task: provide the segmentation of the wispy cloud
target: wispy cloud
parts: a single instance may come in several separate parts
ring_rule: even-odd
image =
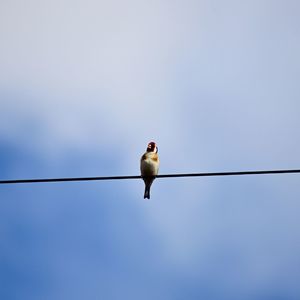
[[[55,176],[138,174],[139,158],[149,140],[157,140],[161,162],[160,173],[257,169],[292,168],[298,166],[299,88],[299,5],[295,2],[248,1],[244,2],[166,1],[143,2],[139,1],[82,2],[62,1],[43,2],[31,0],[24,4],[19,1],[0,3],[0,38],[2,42],[0,53],[0,142],[9,146],[1,148],[3,163],[1,176]],[[221,299],[220,294],[212,292],[217,284],[230,300],[237,294],[244,296],[252,293],[257,299],[270,294],[276,285],[279,294],[299,295],[298,285],[291,280],[299,275],[295,267],[299,241],[296,215],[299,190],[294,176],[179,180],[160,179],[154,182],[151,202],[140,202],[143,182],[109,183],[105,186],[45,187],[1,191],[3,199],[13,199],[13,205],[5,204],[13,221],[6,219],[1,222],[8,228],[4,239],[9,241],[6,252],[10,260],[23,261],[16,252],[10,252],[15,242],[33,232],[37,235],[28,249],[37,243],[43,234],[34,227],[45,228],[55,245],[53,254],[46,252],[45,256],[52,261],[45,268],[45,274],[60,275],[56,287],[67,277],[69,281],[64,295],[73,295],[71,286],[86,276],[94,281],[85,283],[95,293],[100,293],[97,280],[107,282],[106,295],[119,295],[111,286],[115,276],[128,296],[136,286],[135,279],[140,285],[135,298],[145,298],[144,292],[152,299],[164,294],[164,299],[176,299],[177,290],[173,283],[179,282],[178,289],[180,296],[189,290],[193,295],[215,295],[209,299]],[[31,222],[20,235],[11,233],[19,217],[22,222]],[[24,192],[31,205],[19,207],[20,216],[15,217],[13,212]],[[111,248],[100,254],[106,257],[108,265],[94,253],[89,252],[94,247],[100,251],[103,243],[108,243]],[[168,287],[173,287],[170,292],[153,279],[159,274]],[[146,280],[133,272],[145,274],[154,289],[147,288]],[[122,273],[130,269],[131,264],[134,270],[126,280]],[[44,199],[46,206],[37,206],[35,199]],[[285,279],[279,274],[282,268],[290,275]],[[102,225],[109,232],[100,239]],[[99,223],[95,211],[104,212]],[[77,236],[89,245],[81,247]],[[40,241],[44,252],[48,243]],[[64,203],[50,204],[58,198]],[[201,281],[202,294],[197,285]],[[154,286],[161,292],[157,296]],[[137,257],[138,264],[132,258]]]

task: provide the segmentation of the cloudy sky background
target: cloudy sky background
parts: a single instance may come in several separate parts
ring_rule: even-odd
[[[232,171],[264,169],[299,168],[300,84],[300,2],[295,0],[253,1],[133,1],[72,1],[2,0],[0,6],[0,179],[121,175],[135,175],[139,173],[139,158],[151,139],[158,143],[161,162],[160,173]],[[274,299],[299,299],[300,254],[299,175],[272,175],[244,177],[159,179],[153,186],[150,201],[143,201],[143,181],[85,182],[0,186],[0,299]]]

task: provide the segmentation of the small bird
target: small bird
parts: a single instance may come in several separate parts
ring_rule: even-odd
[[[140,165],[141,175],[144,181],[145,185],[144,200],[145,198],[150,199],[150,188],[157,174],[158,174],[159,166],[158,147],[157,147],[155,142],[149,142],[146,151],[142,156],[140,161]]]

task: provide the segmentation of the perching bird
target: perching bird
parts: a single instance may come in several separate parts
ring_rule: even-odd
[[[141,175],[144,181],[145,185],[144,200],[145,198],[150,199],[150,188],[154,180],[156,175],[158,174],[159,166],[159,158],[157,153],[158,149],[155,143],[156,142],[149,142],[146,151],[141,158],[140,165]]]

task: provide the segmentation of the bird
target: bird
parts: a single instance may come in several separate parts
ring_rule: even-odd
[[[141,176],[145,184],[144,200],[145,199],[150,199],[150,188],[155,178],[158,173],[159,167],[159,158],[157,152],[158,154],[158,148],[155,142],[149,142],[146,151],[142,156],[140,160],[140,166]]]

